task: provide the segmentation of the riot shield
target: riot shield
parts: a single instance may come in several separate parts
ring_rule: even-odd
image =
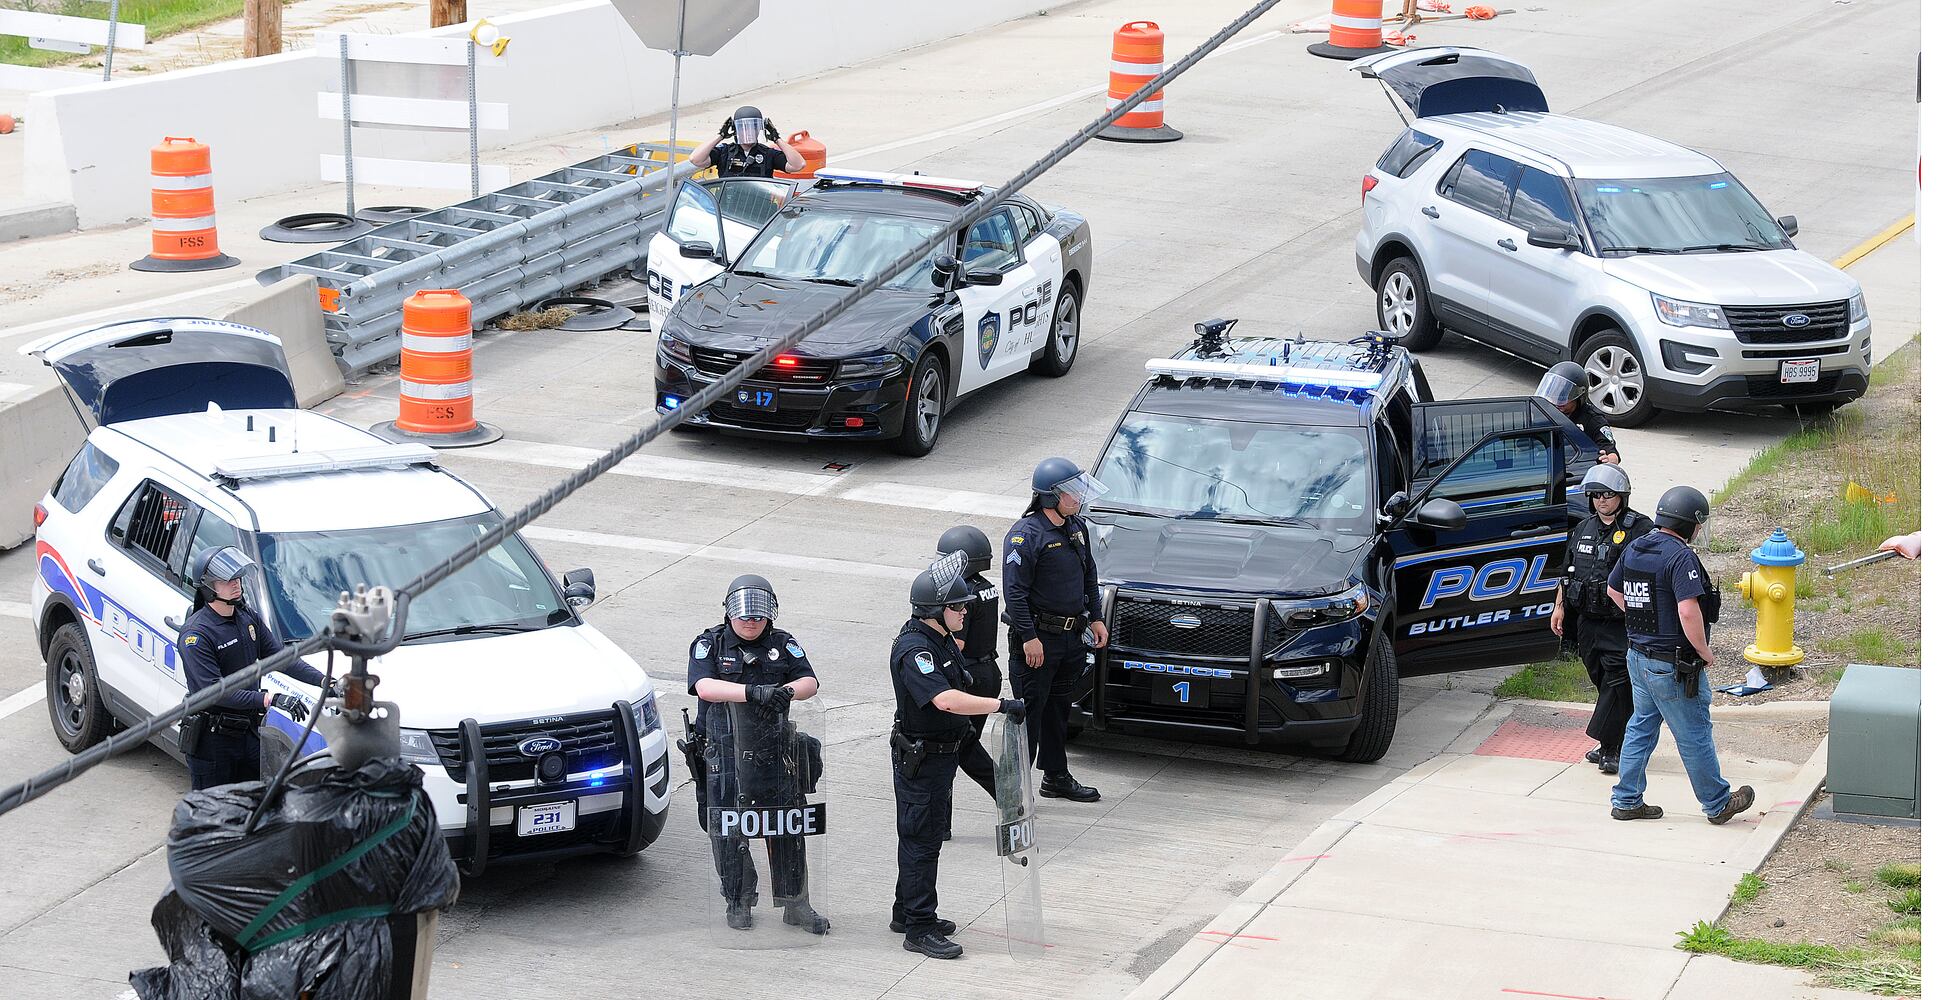
[[[1003,907],[1009,955],[1017,962],[1039,961],[1046,948],[1039,875],[1041,861],[1035,838],[1034,791],[1024,723],[995,714],[988,725],[985,738],[994,761],[998,818],[994,845],[1002,872]]]
[[[797,947],[820,943],[830,926],[819,908],[825,896],[827,818],[824,785],[823,707],[816,698],[793,701],[779,709],[763,704],[719,703],[702,705],[704,777],[701,815],[713,870],[706,923],[719,946],[742,949]]]

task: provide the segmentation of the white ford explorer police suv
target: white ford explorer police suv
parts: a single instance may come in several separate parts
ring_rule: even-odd
[[[1816,413],[1863,396],[1869,381],[1871,328],[1860,286],[1851,276],[1794,246],[1795,218],[1774,218],[1728,170],[1702,153],[1606,123],[1553,114],[1529,69],[1503,57],[1468,47],[1437,47],[1374,55],[1353,63],[1353,68],[1380,81],[1409,124],[1363,181],[1363,225],[1354,244],[1360,276],[1375,290],[1380,323],[1415,352],[1425,353],[1447,329],[1540,364],[1579,361],[1595,379],[1588,398],[1615,426],[1639,426],[1661,409],[1684,411],[1781,405]]]
[[[237,545],[264,567],[245,595],[287,642],[321,630],[343,591],[360,584],[397,584],[499,523],[502,515],[476,488],[441,468],[425,446],[393,444],[333,418],[298,408],[277,338],[249,327],[203,319],[162,317],[49,337],[21,349],[53,366],[91,433],[37,509],[36,563],[31,608],[46,667],[47,701],[56,736],[73,753],[102,740],[115,722],[132,723],[174,706],[187,695],[175,643],[194,596],[189,569],[211,547]],[[636,853],[658,838],[671,790],[667,746],[650,680],[633,660],[580,616],[594,597],[593,574],[579,569],[558,582],[517,535],[412,601],[403,644],[371,663],[383,698],[401,706],[401,757],[420,766],[449,848],[466,869],[477,873],[489,862],[592,852]],[[261,729],[266,769],[325,748],[320,733],[295,747],[309,714],[269,709]],[[274,672],[263,679],[265,689],[295,695],[314,709],[319,691]],[[155,741],[178,758],[176,726]]]

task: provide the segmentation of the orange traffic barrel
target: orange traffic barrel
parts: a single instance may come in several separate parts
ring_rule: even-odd
[[[394,441],[416,441],[438,448],[464,447],[489,443],[502,437],[501,431],[474,418],[472,383],[472,322],[470,301],[457,290],[420,290],[404,302],[401,341],[398,419],[373,426],[372,431]]]
[[[152,249],[150,255],[129,265],[139,271],[180,272],[219,269],[238,265],[238,259],[219,252],[212,181],[210,148],[192,138],[165,137],[161,144],[151,148],[152,198]]]
[[[774,176],[796,179],[812,179],[816,172],[826,166],[827,156],[827,147],[821,142],[812,138],[808,131],[800,131],[791,135],[785,140],[785,144],[796,151],[804,160],[803,170],[796,172],[779,172]]]
[[[1350,60],[1395,48],[1384,43],[1382,37],[1382,0],[1333,0],[1328,40],[1308,46],[1308,51],[1315,55],[1333,59]]]
[[[1164,33],[1155,22],[1139,21],[1125,24],[1117,30],[1113,38],[1106,106],[1112,109],[1160,74],[1164,63]],[[1101,132],[1099,138],[1117,141],[1140,142],[1164,142],[1180,140],[1184,134],[1164,124],[1163,91],[1159,89]]]

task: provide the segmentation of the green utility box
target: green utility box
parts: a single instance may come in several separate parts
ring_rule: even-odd
[[[1855,664],[1847,668],[1830,701],[1827,787],[1835,813],[1917,819],[1920,815],[1920,670]]]

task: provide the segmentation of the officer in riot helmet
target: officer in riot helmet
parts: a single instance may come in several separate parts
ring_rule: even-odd
[[[282,646],[272,627],[246,603],[245,578],[257,567],[254,561],[234,545],[208,549],[195,560],[196,608],[182,625],[177,650],[190,694],[219,683],[221,679],[277,652]],[[252,686],[227,693],[215,706],[185,718],[180,729],[180,746],[188,763],[193,791],[238,782],[260,780],[260,747],[257,730],[266,710],[278,696]],[[316,668],[295,660],[279,670],[311,686],[322,686],[325,678]],[[293,712],[307,711],[302,705],[291,705]]]
[[[1585,732],[1599,744],[1585,758],[1606,774],[1617,774],[1623,731],[1633,711],[1632,688],[1627,669],[1627,638],[1622,615],[1607,595],[1607,579],[1625,547],[1652,529],[1651,519],[1629,508],[1630,484],[1627,474],[1617,465],[1597,465],[1584,476],[1581,486],[1593,512],[1570,533],[1563,579],[1557,589],[1551,619],[1552,630],[1570,644],[1582,661],[1597,694],[1596,706]]]
[[[772,177],[780,170],[791,173],[802,172],[806,163],[794,148],[782,142],[779,130],[754,106],[742,106],[725,120],[716,138],[692,151],[689,162],[698,167],[713,166],[722,177]]]
[[[820,687],[806,654],[791,634],[774,626],[779,600],[766,578],[748,573],[732,581],[724,598],[725,621],[702,632],[691,643],[689,654],[689,690],[698,700],[707,778],[698,798],[715,808],[801,807],[807,786],[793,728],[788,722],[791,703],[813,697]],[[831,924],[810,905],[805,843],[802,836],[766,837],[773,904],[784,908],[783,921],[813,934],[827,934]],[[716,835],[704,807],[698,810],[710,838],[715,866],[726,903],[726,921],[731,929],[748,930],[753,926],[757,874],[747,838]]]
[[[1605,415],[1587,400],[1587,393],[1593,381],[1591,374],[1579,363],[1564,361],[1552,366],[1543,376],[1533,394],[1552,403],[1596,444],[1599,463],[1620,464],[1619,450],[1615,435]]]
[[[1610,600],[1623,611],[1628,642],[1627,667],[1633,687],[1633,711],[1623,737],[1618,779],[1611,794],[1611,814],[1616,820],[1660,819],[1663,809],[1643,802],[1647,763],[1666,721],[1677,745],[1694,793],[1711,824],[1722,825],[1754,803],[1754,790],[1748,785],[1732,790],[1722,775],[1713,737],[1706,670],[1715,661],[1708,642],[1708,627],[1716,620],[1720,597],[1690,543],[1709,516],[1709,500],[1695,488],[1680,485],[1664,493],[1655,509],[1655,528],[1628,546],[1606,584]]]
[[[937,917],[937,877],[939,852],[951,818],[953,780],[973,720],[999,711],[1020,719],[1028,712],[1024,701],[980,696],[969,691],[974,682],[967,670],[966,656],[952,638],[962,628],[975,592],[966,579],[965,560],[956,555],[938,561],[915,577],[910,589],[911,615],[891,645],[890,665],[897,708],[891,738],[898,839],[896,896],[890,930],[903,934],[905,950],[940,959],[959,958],[963,948],[949,938],[958,930],[955,922]]]
[[[999,697],[1003,688],[997,648],[1000,613],[1000,589],[982,575],[992,566],[992,547],[983,530],[971,525],[957,525],[941,535],[937,545],[937,555],[944,559],[958,554],[965,562],[964,580],[972,592],[963,627],[955,632],[955,641],[964,654],[965,667],[972,680],[969,692],[982,697]],[[975,716],[960,751],[960,769],[991,797],[995,795],[994,762],[981,741],[987,717]]]
[[[1105,649],[1107,638],[1088,526],[1080,511],[1089,502],[1106,492],[1106,486],[1068,459],[1056,457],[1043,460],[1033,473],[1033,497],[1022,517],[1008,532],[1003,563],[1004,618],[1009,626],[1009,678],[1014,695],[1026,702],[1029,752],[1043,774],[1039,795],[1082,802],[1100,801],[1097,789],[1078,783],[1069,770],[1065,746],[1070,710],[1091,649]]]

